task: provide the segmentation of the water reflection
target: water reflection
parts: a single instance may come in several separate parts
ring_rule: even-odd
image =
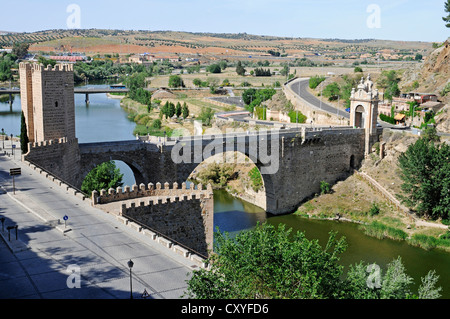
[[[232,197],[226,190],[214,190],[214,228],[219,227],[219,232],[227,232],[233,236],[243,230],[251,229],[259,222],[263,223],[266,219],[266,212],[261,208],[239,199]]]

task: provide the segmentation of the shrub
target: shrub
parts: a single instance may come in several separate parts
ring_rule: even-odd
[[[372,205],[369,211],[369,215],[372,216],[378,215],[380,212],[380,210],[376,203],[372,203]]]
[[[309,81],[309,86],[312,90],[313,89],[317,88],[318,85],[324,81],[325,81],[325,77],[321,76],[313,76],[315,77],[311,77]]]
[[[330,184],[324,181],[322,181],[321,180],[320,185],[321,194],[326,194],[330,193],[331,190],[330,185]]]

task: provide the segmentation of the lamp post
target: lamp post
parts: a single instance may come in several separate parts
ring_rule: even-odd
[[[4,142],[5,138],[4,135],[5,137],[4,132],[4,128],[2,128],[2,133],[3,147],[2,147],[4,151],[5,146],[4,148]]]
[[[127,263],[130,270],[130,299],[133,299],[132,290],[132,268],[134,264],[131,259],[127,262]]]

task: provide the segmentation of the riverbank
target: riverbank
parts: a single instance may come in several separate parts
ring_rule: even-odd
[[[336,220],[354,223],[359,225],[366,235],[382,239],[387,238],[399,241],[404,241],[411,245],[428,250],[435,248],[450,252],[450,233],[447,226],[434,222],[429,222],[418,219],[411,215],[406,215],[382,196],[376,192],[363,180],[356,175],[352,175],[345,180],[336,183],[329,194],[318,195],[302,203],[294,214],[301,217],[322,220]]]

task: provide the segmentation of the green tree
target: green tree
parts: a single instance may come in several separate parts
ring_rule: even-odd
[[[209,107],[205,107],[207,108],[202,108],[202,110],[200,114],[198,116],[198,120],[202,121],[203,124],[207,126],[211,125],[211,122],[214,115],[214,111]]]
[[[254,229],[240,233],[233,238],[226,233],[215,233],[215,253],[211,253],[207,261],[211,269],[194,270],[188,282],[186,296],[190,298],[205,299],[339,299],[377,299],[438,298],[440,289],[436,287],[438,277],[432,270],[424,277],[418,291],[418,295],[414,295],[411,290],[412,278],[408,276],[400,258],[395,260],[389,264],[384,274],[380,268],[372,283],[372,273],[368,273],[369,266],[361,262],[351,267],[348,273],[344,275],[343,267],[340,263],[340,256],[346,249],[347,245],[344,236],[337,240],[337,234],[331,231],[327,244],[323,248],[317,240],[308,240],[303,232],[294,233],[281,224],[276,226],[265,223],[257,225]]]
[[[177,102],[175,111],[175,115],[178,117],[180,117],[182,113],[182,108],[180,102]]]
[[[201,79],[196,78],[193,80],[193,84],[198,87],[199,87],[203,84],[202,83]]]
[[[245,76],[246,69],[243,67],[241,61],[238,61],[237,64],[236,69],[236,73],[241,76]]]
[[[446,27],[449,28],[450,28],[450,0],[447,0],[444,5],[444,9],[447,14],[447,16],[443,17],[443,21],[446,22]]]
[[[182,110],[182,115],[185,120],[189,115],[189,109],[186,103],[187,102],[184,102]]]
[[[213,73],[221,73],[221,69],[222,70],[220,65],[218,64],[212,64],[207,67],[207,71]]]
[[[165,116],[166,120],[169,116],[169,103],[167,100],[166,102],[161,109],[161,113]]]
[[[16,55],[19,59],[22,59],[28,54],[29,44],[24,42],[20,43],[19,42],[15,42],[13,45],[12,50],[12,54]]]
[[[357,66],[356,68],[355,66],[354,72],[357,73],[362,73],[363,71],[363,69],[361,67]]]
[[[185,86],[183,81],[181,77],[177,75],[172,75],[169,77],[169,81],[168,83],[169,87],[176,88],[180,87],[184,87]]]
[[[211,266],[211,270],[195,270],[192,277],[188,283],[187,293],[189,297],[204,299],[250,299],[293,298],[297,299],[306,298],[337,298],[340,294],[342,281],[338,278],[342,275],[343,267],[338,264],[340,254],[345,251],[346,247],[345,239],[336,240],[336,234],[331,234],[325,249],[321,247],[317,240],[309,241],[302,232],[292,233],[291,229],[287,230],[284,225],[275,226],[264,223],[249,231],[239,233],[233,240],[227,233],[216,232],[215,254],[211,255],[208,262]]]
[[[341,92],[340,86],[336,82],[332,82],[334,83],[329,84],[323,89],[322,94],[323,96],[328,98],[329,101],[337,100],[340,96]]]
[[[24,154],[28,153],[28,144],[29,140],[28,136],[26,123],[25,118],[23,111],[21,113],[21,131],[20,138],[21,150],[22,154]]]
[[[436,286],[438,278],[434,271],[430,271],[422,280],[422,284],[419,288],[417,294],[412,293],[411,286],[413,283],[413,278],[408,275],[400,257],[389,263],[385,273],[375,265],[370,265],[363,262],[351,266],[345,280],[344,298],[349,299],[414,299],[418,298],[425,299],[436,299],[440,297],[439,293],[441,288]],[[370,275],[368,278],[368,271]]]
[[[55,60],[44,58],[46,57],[40,56],[38,58],[38,63],[42,64],[46,67],[47,65],[51,65],[52,67],[56,65],[57,62]]]
[[[171,118],[175,115],[176,111],[176,108],[174,104],[169,102],[168,108],[168,112],[167,115],[170,119]]]
[[[433,133],[427,138],[425,133],[425,137],[420,138],[403,153],[399,156],[398,163],[401,170],[401,178],[403,182],[401,187],[405,195],[400,197],[405,204],[416,209],[419,216],[426,216],[435,219],[439,218],[446,219],[450,218],[450,147],[447,143],[435,144]]]
[[[324,81],[325,81],[326,78],[324,76],[320,76],[316,75],[316,76],[310,78],[309,82],[309,86],[312,90],[313,89],[317,88],[318,85]]]
[[[82,184],[81,190],[87,194],[91,194],[95,189],[99,192],[103,189],[107,190],[110,188],[115,188],[123,185],[122,178],[123,180],[123,174],[120,173],[120,169],[116,167],[115,163],[113,161],[109,161],[98,165],[88,173],[84,180]]]

